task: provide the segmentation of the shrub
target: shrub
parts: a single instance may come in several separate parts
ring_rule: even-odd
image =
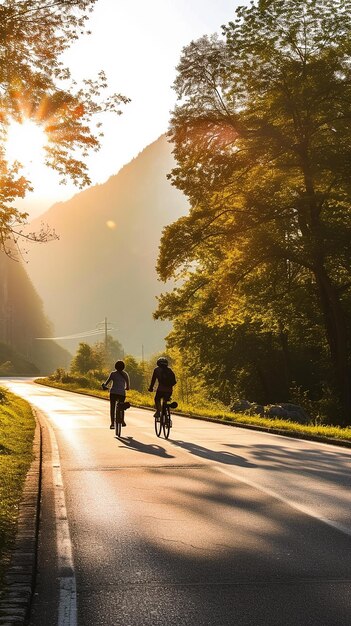
[[[9,402],[7,390],[1,387],[0,388],[0,404],[4,405],[9,403],[7,402]]]
[[[62,381],[62,379],[66,374],[66,370],[63,368],[57,368],[49,377],[51,380],[59,382],[60,381]]]

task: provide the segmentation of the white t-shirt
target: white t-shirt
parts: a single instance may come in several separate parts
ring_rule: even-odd
[[[105,383],[106,387],[112,381],[112,385],[110,389],[110,393],[114,394],[125,395],[126,389],[129,389],[130,383],[128,374],[124,371],[122,372],[115,370],[110,373],[109,377]]]

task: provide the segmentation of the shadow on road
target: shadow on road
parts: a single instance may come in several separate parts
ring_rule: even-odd
[[[287,472],[294,474],[298,477],[304,476],[314,478],[318,476],[320,480],[350,489],[351,453],[341,453],[337,447],[335,450],[325,447],[321,448],[309,448],[309,442],[305,443],[301,441],[301,447],[297,448],[285,445],[280,441],[276,444],[254,444],[249,446],[245,446],[236,444],[224,444],[229,448],[234,448],[239,450],[245,454],[260,467],[271,472]]]
[[[250,468],[257,467],[257,465],[249,462],[243,457],[227,451],[215,451],[197,444],[183,441],[181,440],[176,440],[172,439],[172,443],[186,450],[192,454],[199,457],[204,458],[220,463],[228,465],[233,465]]]
[[[173,626],[346,626],[350,626],[351,598],[349,591],[351,538],[238,481],[214,471],[212,465],[204,465],[200,468],[175,469],[159,468],[155,471],[133,472],[117,483],[120,497],[115,499],[116,511],[111,508],[108,521],[100,518],[100,510],[93,518],[90,510],[82,542],[84,546],[81,569],[85,584],[80,584],[79,623],[85,626],[103,624],[117,626],[138,626],[142,625]],[[210,458],[211,451],[199,445],[173,441],[197,456]],[[126,503],[126,514],[120,514],[120,533],[105,534],[111,519],[117,519],[122,502]],[[241,457],[220,452],[212,453],[218,462],[238,464],[244,462]],[[140,443],[129,439],[128,444],[136,444],[139,450]]]
[[[139,441],[130,436],[126,437],[119,437],[120,441],[127,447],[138,452],[149,454],[163,458],[174,458],[174,455],[168,454],[164,448],[158,445],[152,444],[146,444]]]

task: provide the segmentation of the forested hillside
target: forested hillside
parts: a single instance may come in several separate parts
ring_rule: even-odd
[[[55,205],[31,225],[31,229],[39,229],[41,222],[49,224],[59,236],[59,240],[30,248],[28,270],[35,286],[42,299],[49,317],[53,322],[56,336],[66,335],[92,329],[106,317],[116,330],[112,333],[121,343],[127,352],[141,355],[143,345],[146,354],[162,349],[165,335],[169,332],[170,324],[157,322],[152,317],[157,304],[156,296],[161,290],[155,268],[162,228],[185,212],[187,204],[182,193],[173,188],[166,177],[174,165],[170,147],[165,137],[161,137],[105,183],[90,188],[76,195],[70,200]],[[76,341],[63,343],[72,351],[78,345]]]
[[[43,305],[28,276],[22,263],[12,259],[0,251],[0,375],[16,374],[21,375],[35,375],[39,373],[48,373],[59,367],[67,366],[71,358],[69,353],[54,342],[50,341],[41,342],[36,338],[51,335],[52,327],[44,312]]]

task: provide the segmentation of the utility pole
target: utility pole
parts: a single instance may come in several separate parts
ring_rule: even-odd
[[[105,349],[107,355],[107,353],[107,322],[107,317],[105,317],[104,320],[104,328],[105,344]]]
[[[11,303],[8,304],[7,319],[7,325],[8,339],[8,343],[12,348],[14,345],[14,325],[13,312],[13,308]]]
[[[142,343],[142,355],[141,359],[142,379],[142,391],[146,392],[146,381],[145,372],[144,353],[144,346]]]

